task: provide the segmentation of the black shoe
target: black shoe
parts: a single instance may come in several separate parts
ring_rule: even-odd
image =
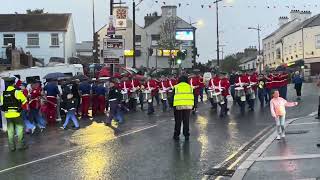
[[[318,116],[316,117],[314,118],[316,119],[320,119],[320,117]]]
[[[29,146],[25,145],[19,148],[17,149],[21,151],[28,149],[28,147]]]
[[[185,141],[189,141],[189,136],[185,136]]]
[[[105,123],[105,126],[111,126],[111,123]]]
[[[248,111],[253,112],[254,110],[254,108],[250,108],[250,110]]]
[[[320,147],[320,144],[317,144],[317,147]]]
[[[177,141],[179,140],[179,137],[177,136],[173,136],[173,139]]]

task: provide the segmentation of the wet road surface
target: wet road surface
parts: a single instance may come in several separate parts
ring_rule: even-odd
[[[243,116],[239,114],[239,108],[230,102],[230,115],[222,119],[218,117],[218,113],[211,110],[209,103],[199,103],[198,115],[191,115],[190,126],[190,142],[185,142],[183,136],[178,143],[172,140],[174,121],[172,112],[161,113],[158,106],[155,115],[149,116],[144,112],[140,112],[127,114],[125,124],[111,128],[105,126],[101,123],[90,120],[81,120],[82,129],[75,131],[71,130],[65,131],[55,128],[50,128],[42,133],[37,133],[31,137],[27,134],[27,141],[30,147],[27,151],[9,153],[5,137],[0,136],[0,179],[28,179],[32,180],[55,179],[109,179],[116,180],[128,179],[132,180],[155,179],[201,179],[207,170],[222,162],[261,131],[274,123],[270,115],[269,107],[261,108],[257,104],[255,112],[248,112]],[[296,117],[306,116],[317,109],[318,97],[315,86],[311,84],[305,84],[303,99],[298,107],[288,109],[288,119]],[[289,99],[294,99],[293,89],[289,87]],[[101,117],[96,120],[104,119]]]

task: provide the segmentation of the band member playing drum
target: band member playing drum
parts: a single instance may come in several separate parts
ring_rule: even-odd
[[[168,81],[165,77],[165,76],[162,75],[160,79],[159,90],[160,99],[161,99],[163,107],[163,111],[164,113],[167,109],[168,103],[167,99],[168,101],[168,97],[167,95],[169,87],[169,85]]]
[[[238,104],[240,107],[241,113],[244,114],[245,112],[246,93],[246,89],[249,84],[249,80],[246,74],[242,74],[236,79],[235,86],[235,94],[236,100]]]
[[[254,103],[256,95],[256,92],[255,88],[256,90],[257,81],[258,81],[256,76],[252,73],[251,75],[246,74],[246,78],[248,79],[249,83],[246,89],[246,99],[249,106],[250,111],[254,111]]]
[[[173,91],[174,87],[177,83],[177,81],[174,76],[170,76],[172,77],[168,79],[168,84],[169,88],[168,93],[168,103],[170,108],[173,108]]]
[[[228,106],[228,102],[227,98],[230,94],[229,93],[230,84],[229,80],[227,76],[227,73],[222,73],[221,82],[222,90],[221,94],[222,93],[224,103],[224,107],[222,113],[221,111],[222,116],[225,115],[227,115],[228,110],[229,112]]]
[[[215,92],[220,92],[218,87],[219,85],[220,79],[219,75],[214,75],[216,76],[212,76],[214,77],[210,79],[208,86],[208,94],[209,100],[212,106],[212,109],[217,110],[217,103],[213,101],[213,96]]]
[[[199,76],[195,75],[192,75],[189,80],[190,85],[191,85],[194,90],[193,93],[194,91],[194,105],[192,113],[195,114],[197,112],[198,102],[199,97],[200,93],[200,80]]]
[[[137,80],[132,78],[132,76],[129,76],[129,80],[128,80],[130,84],[130,91],[129,95],[130,93],[129,104],[129,109],[133,111],[136,111],[137,101],[138,97],[139,99],[138,91],[140,88],[140,82]]]
[[[153,101],[153,97],[155,97],[155,96],[158,92],[158,85],[156,81],[152,79],[150,78],[152,77],[148,77],[147,81],[145,85],[145,91],[147,95],[147,92],[151,93],[151,99],[148,98],[148,115],[150,115],[154,113]]]
[[[122,104],[126,106],[127,107],[126,103],[127,104],[129,100],[129,95],[131,87],[131,82],[130,84],[127,77],[123,77],[120,84],[119,85],[119,89],[121,90],[122,98]]]

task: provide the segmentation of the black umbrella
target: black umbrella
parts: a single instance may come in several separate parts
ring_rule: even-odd
[[[73,80],[76,80],[77,79],[81,81],[82,81],[90,79],[86,76],[81,74],[82,75],[77,75],[72,77]]]
[[[57,79],[66,77],[67,76],[63,73],[57,72],[53,73],[50,73],[43,77],[45,78],[42,79]]]

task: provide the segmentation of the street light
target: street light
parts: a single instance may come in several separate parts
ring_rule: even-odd
[[[217,33],[216,31],[217,35],[217,65],[219,68],[220,64],[220,60],[219,56],[220,52],[219,45],[219,5],[218,3],[224,0],[217,0],[214,2],[212,2],[216,4],[216,27],[217,31],[216,29]]]
[[[258,56],[262,55],[261,54],[261,48],[260,43],[261,45],[260,40],[261,42],[260,37],[261,28],[259,24],[258,25],[257,27],[248,27],[249,30],[256,30],[258,34]],[[260,74],[262,69],[261,64],[261,62],[259,68]],[[262,58],[262,65],[264,68],[264,58]]]

